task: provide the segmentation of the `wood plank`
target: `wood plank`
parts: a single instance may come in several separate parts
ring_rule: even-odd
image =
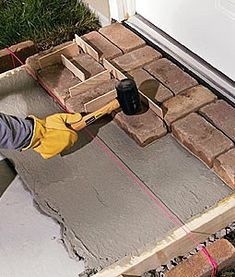
[[[119,277],[141,277],[136,275],[123,274],[118,276]]]
[[[85,112],[90,113],[95,111],[99,109],[107,104],[113,100],[117,97],[117,93],[116,90],[113,90],[92,100],[84,104]]]
[[[39,62],[40,68],[43,68],[57,63],[61,63],[61,54],[65,55],[68,58],[70,58],[77,55],[78,54],[80,49],[76,43],[74,42],[64,47],[47,54],[40,58],[39,57]]]
[[[116,90],[113,90],[99,97],[88,102],[84,105],[86,113],[87,112],[92,112],[100,108],[108,103],[117,97],[117,93]],[[141,101],[147,105],[148,105],[150,109],[154,111],[159,117],[163,119],[163,114],[162,109],[155,104],[152,100],[148,98],[140,91],[139,92],[141,97]]]
[[[75,34],[75,41],[77,44],[77,45],[81,47],[84,52],[88,54],[92,57],[97,61],[100,62],[100,60],[99,53],[90,45],[80,37],[79,36]]]
[[[190,238],[188,233],[184,230],[191,230],[195,239],[199,242],[203,242],[211,235],[224,228],[229,224],[234,221],[235,209],[235,192],[232,195],[224,199],[208,210],[204,213],[193,218],[186,224],[167,235],[162,241],[159,241],[154,244],[137,256],[129,256],[122,259],[116,263],[106,268],[93,276],[96,277],[116,277],[121,275],[128,276],[141,276],[143,273],[167,263],[173,258],[182,255],[184,255],[195,248],[195,242]]]
[[[77,77],[82,81],[85,81],[86,79],[86,78],[85,74],[68,59],[62,54],[61,55],[61,59],[64,66],[68,69]]]
[[[119,80],[125,79],[128,77],[124,74],[114,66],[114,65],[104,58],[102,62],[103,66],[112,73],[112,74],[115,78]]]
[[[101,84],[103,81],[111,79],[110,71],[106,70],[88,79],[83,82],[76,85],[70,88],[69,87],[70,96],[73,97],[86,91],[93,88],[99,84]]]
[[[139,90],[140,95],[141,97],[141,101],[147,105],[156,115],[162,119],[164,118],[163,112],[161,108],[152,100],[148,97],[142,92]]]

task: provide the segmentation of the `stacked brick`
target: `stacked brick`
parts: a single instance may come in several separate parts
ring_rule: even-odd
[[[98,52],[101,62],[97,61],[88,55],[79,53],[72,61],[86,73],[87,79],[106,70],[101,63],[103,58],[109,60],[113,65],[130,78],[134,78],[140,91],[162,108],[164,117],[160,118],[151,110],[146,107],[140,114],[127,117],[122,112],[114,113],[114,119],[120,127],[124,129],[139,145],[144,146],[166,134],[167,129],[171,131],[174,137],[207,165],[215,171],[231,188],[235,189],[235,108],[222,100],[218,100],[216,95],[200,84],[195,79],[182,69],[169,60],[163,57],[161,53],[146,44],[144,40],[118,22],[83,36],[82,39],[89,44]],[[117,79],[105,80],[84,92],[83,91],[72,97],[68,90],[70,86],[75,86],[82,82],[62,65],[54,65],[37,71],[40,77],[50,89],[66,106],[70,112],[83,112],[85,103],[114,89]],[[37,58],[28,61],[31,67],[37,68]],[[42,52],[38,57],[43,56]]]

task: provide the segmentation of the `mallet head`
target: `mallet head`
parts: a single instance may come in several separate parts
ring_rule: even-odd
[[[119,81],[117,85],[116,86],[117,94],[117,98],[119,102],[121,108],[126,115],[133,115],[139,112],[141,108],[140,96],[136,85],[135,81],[131,79],[124,79],[120,81]]]

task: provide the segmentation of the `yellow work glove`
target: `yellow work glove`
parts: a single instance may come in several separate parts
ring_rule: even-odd
[[[21,150],[26,150],[30,148],[37,152],[45,159],[50,158],[60,153],[64,150],[74,145],[74,144],[78,139],[78,134],[68,126],[81,120],[82,118],[81,114],[78,113],[74,114],[60,113],[49,116],[44,119],[39,119],[34,116],[29,116],[29,118],[33,119],[34,123],[34,129],[32,138],[30,143],[27,147]]]

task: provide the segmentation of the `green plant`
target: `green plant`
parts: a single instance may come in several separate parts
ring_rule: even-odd
[[[74,37],[74,33],[80,35],[95,29],[99,27],[98,19],[96,18],[95,14],[91,12],[85,4],[79,0],[26,0],[22,1],[16,0],[0,0],[0,48],[6,47],[24,40],[30,39],[37,43],[40,49],[44,49],[53,45],[57,45]]]

